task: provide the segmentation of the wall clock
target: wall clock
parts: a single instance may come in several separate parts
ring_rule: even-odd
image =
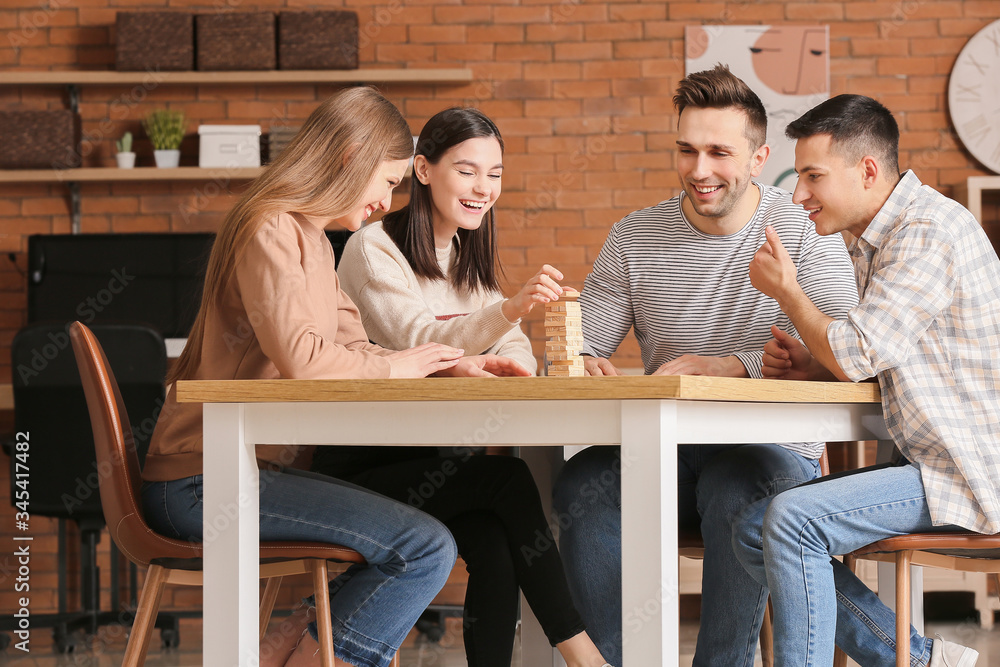
[[[951,71],[948,92],[949,111],[951,120],[959,137],[966,148],[977,160],[992,171],[1000,173],[1000,19],[983,28],[970,39],[960,53]]]

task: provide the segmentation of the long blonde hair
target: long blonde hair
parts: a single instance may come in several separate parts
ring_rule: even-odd
[[[396,107],[372,87],[356,87],[341,91],[324,102],[309,116],[302,128],[272,164],[256,179],[226,217],[217,233],[208,262],[201,304],[184,349],[167,378],[167,383],[193,377],[201,361],[206,315],[216,309],[237,265],[251,240],[265,221],[278,214],[291,211],[324,218],[340,217],[357,207],[374,175],[384,161],[406,159],[412,156],[413,143],[410,129]]]

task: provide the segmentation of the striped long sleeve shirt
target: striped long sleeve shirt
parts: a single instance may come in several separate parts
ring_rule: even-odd
[[[799,284],[817,307],[832,317],[841,319],[859,301],[852,264],[841,236],[820,237],[802,208],[792,202],[788,191],[761,185],[761,200],[751,220],[738,232],[728,235],[708,235],[695,228],[681,212],[682,195],[630,214],[614,225],[586,281],[580,300],[583,314],[584,354],[609,358],[632,328],[640,346],[645,373],[650,375],[666,362],[685,354],[721,357],[735,355],[742,361],[750,377],[760,378],[764,345],[771,337],[770,328],[773,324],[798,338],[793,325],[774,300],[754,289],[747,274],[751,259],[765,241],[764,227],[773,225],[797,268]],[[822,443],[786,443],[787,448],[814,459],[822,452]]]

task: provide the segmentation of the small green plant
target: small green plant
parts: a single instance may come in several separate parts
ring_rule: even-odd
[[[118,153],[125,153],[132,152],[132,144],[133,138],[132,133],[127,131],[116,143],[116,148]]]
[[[183,111],[161,109],[151,112],[143,121],[143,127],[156,150],[173,150],[179,148],[183,139],[185,131],[185,117]]]

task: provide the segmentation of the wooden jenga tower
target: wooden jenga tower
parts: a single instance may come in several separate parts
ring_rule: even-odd
[[[579,356],[583,348],[582,318],[580,305],[578,301],[579,292],[569,288],[565,288],[559,300],[545,304],[545,331],[548,338],[546,345],[547,376],[585,376],[583,357]]]

